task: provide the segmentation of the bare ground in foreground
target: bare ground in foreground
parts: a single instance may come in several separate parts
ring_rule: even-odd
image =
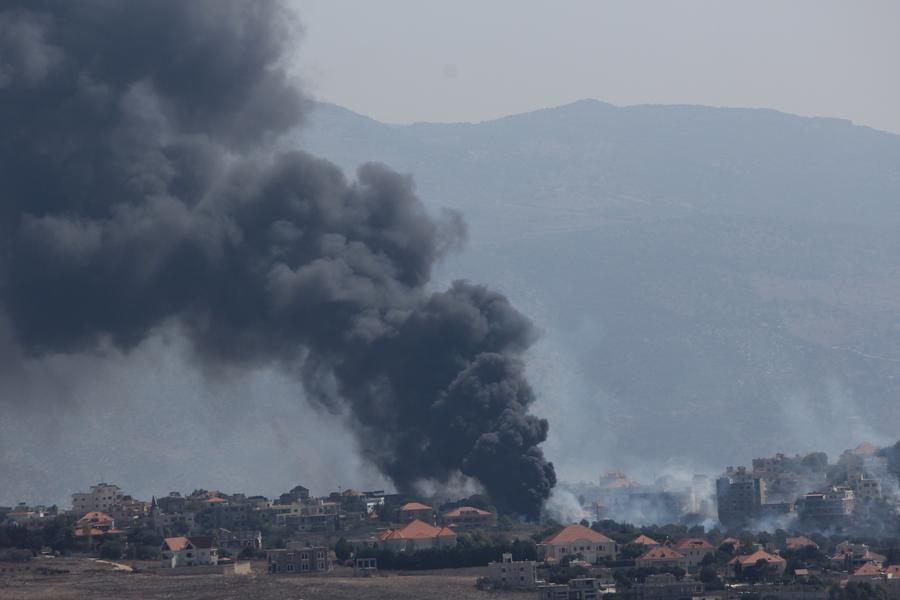
[[[483,599],[500,600],[521,600],[534,597],[534,593],[497,592],[487,593],[474,588],[478,570],[451,570],[414,574],[391,573],[369,578],[354,577],[349,569],[322,576],[270,576],[263,572],[264,564],[254,564],[254,573],[248,576],[197,575],[165,576],[155,574],[153,569],[140,568],[134,573],[113,569],[111,565],[98,563],[89,559],[53,559],[48,566],[69,573],[46,574],[0,574],[0,600],[147,599],[240,600],[433,600]]]

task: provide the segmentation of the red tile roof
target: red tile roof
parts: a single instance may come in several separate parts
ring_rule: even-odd
[[[475,513],[481,516],[490,516],[493,514],[488,511],[472,507],[464,506],[450,511],[443,514],[443,517],[447,518],[451,518],[458,517],[464,514],[468,514]]]
[[[674,548],[679,550],[684,549],[698,549],[714,551],[715,547],[706,540],[702,538],[685,538],[675,544]]]
[[[640,556],[638,560],[685,560],[685,556],[670,547],[662,546],[658,546],[649,549],[646,553]]]
[[[855,577],[862,576],[881,576],[881,571],[875,564],[871,562],[867,562],[861,566],[855,571],[851,574]]]
[[[570,543],[579,540],[588,540],[593,542],[606,543],[614,541],[602,534],[580,524],[571,524],[555,534],[550,536],[544,540],[544,544],[551,544]]]
[[[431,510],[431,507],[421,503],[417,502],[411,502],[404,505],[400,508],[400,511],[410,511],[427,510]]]
[[[112,517],[104,512],[96,511],[92,511],[87,513],[78,520],[77,525],[83,525],[88,523],[95,524],[110,524],[114,521]]]
[[[653,539],[646,535],[642,534],[637,537],[631,542],[632,544],[648,546],[656,546],[660,544]]]
[[[753,566],[760,560],[765,560],[769,563],[786,563],[785,559],[779,556],[771,554],[763,550],[759,550],[749,555],[737,556],[730,560],[728,564],[740,563],[743,566]]]
[[[805,536],[798,536],[796,537],[788,537],[785,543],[787,548],[793,550],[797,550],[809,547],[819,548],[817,544],[809,538]]]
[[[179,551],[184,549],[190,541],[187,537],[183,536],[167,538],[164,539],[164,544],[169,550],[174,552]]]
[[[382,533],[379,537],[380,540],[395,540],[402,539],[406,540],[425,539],[440,537],[456,536],[452,529],[445,527],[440,528],[431,525],[420,520],[415,520],[402,528],[395,530],[389,530]]]

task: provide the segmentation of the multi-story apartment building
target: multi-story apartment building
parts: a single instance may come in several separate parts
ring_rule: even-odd
[[[536,562],[528,560],[514,561],[511,553],[503,553],[501,562],[489,562],[488,567],[488,580],[495,586],[502,588],[525,589],[533,589],[537,584],[536,567]]]
[[[273,506],[271,510],[278,510],[275,514],[275,522],[281,525],[305,532],[331,532],[337,530],[340,511],[340,504],[333,502],[319,502],[304,504],[293,504],[286,506]]]
[[[723,524],[730,527],[745,524],[751,520],[759,517],[762,511],[762,505],[766,503],[766,485],[764,480],[747,472],[742,466],[737,469],[730,469],[716,481],[717,500],[719,521]]]
[[[73,493],[72,498],[73,512],[77,515],[82,515],[89,512],[109,512],[121,502],[123,495],[121,490],[118,486],[101,482],[92,486],[90,492],[80,493]]]
[[[821,491],[808,493],[803,498],[800,504],[800,517],[805,521],[821,525],[841,524],[851,518],[855,504],[856,498],[854,490],[847,486],[830,486]]]

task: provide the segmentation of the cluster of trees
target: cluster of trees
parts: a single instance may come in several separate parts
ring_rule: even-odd
[[[358,548],[347,542],[344,538],[340,538],[335,545],[335,555],[343,561],[353,557],[362,558],[376,557],[380,569],[397,570],[424,570],[483,566],[492,561],[500,561],[503,553],[511,552],[517,560],[534,560],[536,556],[535,544],[529,540],[515,540],[511,542],[495,537],[490,537],[479,531],[459,536],[457,546],[450,548],[430,549],[409,553],[403,552],[397,553],[386,549]]]
[[[77,548],[78,541],[75,535],[74,522],[70,517],[61,515],[39,527],[26,527],[10,525],[0,528],[0,548],[11,548],[28,550],[35,554],[39,553],[42,547],[48,547],[55,552],[66,552]]]

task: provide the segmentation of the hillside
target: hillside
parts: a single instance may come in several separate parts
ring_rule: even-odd
[[[823,448],[833,453],[866,439],[887,443],[900,432],[900,295],[900,137],[837,120],[804,118],[768,110],[722,109],[688,106],[615,106],[591,100],[477,124],[386,125],[332,105],[320,105],[292,143],[338,162],[349,170],[372,157],[413,176],[429,206],[461,208],[471,226],[468,250],[448,263],[445,275],[496,283],[536,320],[545,333],[532,358],[532,376],[542,391],[542,409],[551,417],[551,454],[568,477],[590,477],[600,464],[642,467],[657,473],[662,465],[718,467],[766,453]]]
[[[594,479],[602,468],[623,467],[634,478],[748,462],[755,455],[824,449],[832,454],[866,440],[881,446],[896,442],[900,424],[900,137],[835,120],[802,118],[770,111],[676,106],[618,107],[593,100],[477,124],[386,125],[332,105],[318,105],[305,128],[284,143],[330,158],[349,170],[373,158],[414,176],[423,199],[434,210],[449,206],[464,211],[470,230],[470,244],[443,266],[437,286],[459,277],[492,284],[507,293],[544,333],[529,357],[530,376],[540,395],[537,411],[551,420],[548,454],[565,480]],[[318,415],[299,400],[297,383],[278,373],[199,373],[180,341],[163,332],[127,356],[2,357],[0,393],[23,399],[10,419],[0,419],[0,503],[68,501],[68,494],[104,477],[140,497],[197,487],[276,494],[300,482],[320,493],[341,487],[378,488],[386,484],[353,453],[353,442],[334,416]],[[62,399],[53,411],[26,402],[36,395]]]

